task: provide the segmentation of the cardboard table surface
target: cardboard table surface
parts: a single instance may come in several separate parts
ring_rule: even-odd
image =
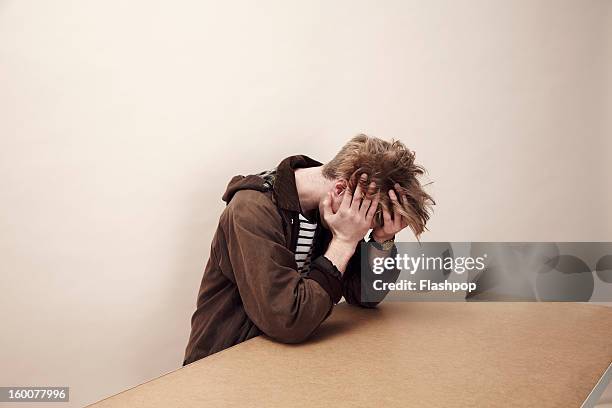
[[[298,345],[281,344],[261,336],[220,352],[166,375],[97,403],[94,407],[194,407],[213,406],[236,407],[273,407],[296,406],[321,407],[433,407],[580,407],[612,361],[612,307],[564,303],[413,303],[385,302],[376,309],[366,309],[340,304],[309,341]]]

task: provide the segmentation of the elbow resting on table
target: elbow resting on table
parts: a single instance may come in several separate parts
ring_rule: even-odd
[[[261,330],[266,334],[266,335],[274,340],[282,343],[291,344],[295,344],[303,342],[307,340],[310,335],[314,330],[310,328],[292,327],[271,326]]]
[[[311,310],[312,313],[302,314],[287,310],[281,309],[269,310],[263,315],[267,317],[258,321],[258,327],[264,334],[276,341],[291,344],[305,342],[320,325],[328,313],[322,309]]]

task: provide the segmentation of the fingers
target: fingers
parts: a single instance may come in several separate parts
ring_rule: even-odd
[[[333,213],[332,206],[332,195],[331,191],[329,192],[328,192],[324,199],[322,203],[323,215],[330,215]]]
[[[367,174],[363,173],[361,175],[356,187],[355,190],[352,202],[350,206],[351,208],[357,212],[359,211],[363,198],[363,192],[361,186],[361,184],[367,180]]]
[[[352,192],[348,187],[344,189],[342,200],[340,205],[339,210],[343,210],[345,211],[349,209],[351,205],[352,199]]]
[[[372,182],[371,182],[368,187],[368,191],[367,191],[361,204],[360,211],[359,211],[361,216],[366,217],[367,214],[370,208],[371,208],[372,202],[373,197],[376,190],[376,183]]]
[[[401,192],[400,197],[400,201],[403,207],[408,205],[408,200],[406,194],[401,191],[403,191],[401,186],[397,183],[395,183],[394,186],[396,197],[398,192]]]
[[[406,208],[409,204],[408,200],[407,195],[402,193],[400,196],[400,198],[402,205]],[[408,223],[405,217],[401,217],[400,229],[405,229],[408,225]],[[396,182],[394,186],[396,191],[401,192],[402,190],[401,186],[397,183]]]
[[[372,201],[371,202],[366,214],[366,218],[371,224],[371,222],[375,215],[377,211],[378,205],[380,201],[380,194],[376,193]]]
[[[400,193],[400,200],[403,206],[404,205],[408,205],[408,200],[406,194],[402,193],[401,195]],[[394,188],[396,192],[400,192],[402,191],[402,187],[398,184],[400,183],[395,183],[394,186]]]
[[[388,194],[392,202],[393,210],[393,225],[395,230],[397,230],[401,229],[401,224],[402,218],[397,209],[400,205],[398,199],[398,198],[394,190],[390,189],[392,190],[389,190]]]
[[[388,192],[388,194],[394,206],[396,202],[397,203],[399,204],[397,195],[393,189],[390,189]]]
[[[384,227],[388,227],[392,226],[392,222],[391,214],[388,209],[387,209],[384,205],[382,209],[383,211],[383,215]]]

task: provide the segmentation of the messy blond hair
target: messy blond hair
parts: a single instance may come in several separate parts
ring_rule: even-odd
[[[393,140],[389,142],[375,137],[359,134],[346,143],[335,157],[329,162],[323,166],[322,172],[325,177],[335,180],[345,180],[352,192],[360,182],[363,191],[367,191],[367,187],[370,182],[374,181],[380,190],[380,202],[375,217],[375,226],[383,226],[383,221],[382,207],[391,212],[395,211],[405,219],[417,238],[426,228],[426,223],[430,217],[431,207],[435,203],[431,196],[425,192],[418,178],[425,173],[425,169],[415,163],[415,154],[399,141]],[[394,204],[387,194],[390,189],[394,189],[398,197],[398,203]],[[369,179],[362,181],[359,176],[363,173],[367,173]],[[407,202],[402,204],[401,195],[405,195]],[[395,183],[399,184],[399,189],[394,187]]]

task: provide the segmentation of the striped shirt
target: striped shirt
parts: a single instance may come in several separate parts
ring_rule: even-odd
[[[294,254],[298,272],[303,276],[307,275],[309,271],[312,252],[314,245],[314,239],[317,226],[316,222],[313,223],[301,214],[299,214],[299,224],[300,222],[298,238]],[[265,183],[269,186],[273,186],[276,173],[276,168],[274,169],[260,172],[258,175],[265,179]]]
[[[300,222],[298,238],[295,250],[295,258],[298,268],[299,273],[304,276],[309,272],[315,233],[318,224],[310,221],[300,213],[299,215],[299,222]]]

